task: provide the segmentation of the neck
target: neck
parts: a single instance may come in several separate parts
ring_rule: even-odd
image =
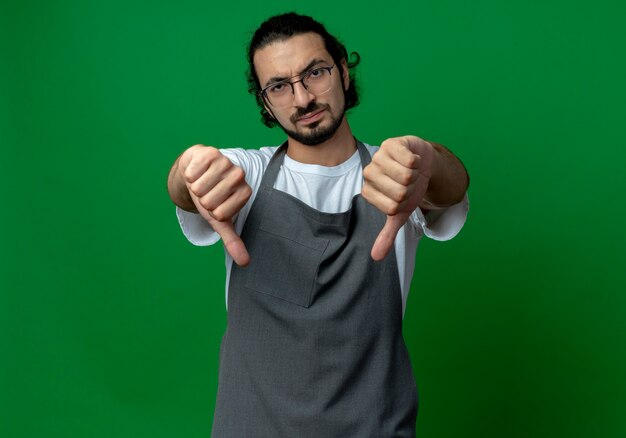
[[[308,146],[296,141],[292,138],[288,138],[288,144],[287,155],[291,158],[299,162],[307,164],[314,164],[331,167],[339,165],[351,157],[356,150],[356,143],[346,118],[344,117],[341,124],[333,136],[325,142],[312,146]]]

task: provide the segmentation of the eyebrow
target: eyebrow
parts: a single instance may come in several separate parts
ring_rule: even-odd
[[[267,81],[263,87],[266,87],[270,85],[275,83],[284,81],[293,77],[299,76],[303,74],[309,70],[317,64],[321,63],[325,63],[329,62],[323,59],[315,58],[317,59],[312,60],[308,65],[297,74],[293,76],[287,77],[282,77],[276,76],[272,77]]]

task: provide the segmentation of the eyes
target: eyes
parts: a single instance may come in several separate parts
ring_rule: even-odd
[[[293,77],[276,82],[257,92],[261,96],[265,99],[268,104],[276,108],[283,108],[292,104],[295,97],[295,84],[301,82],[303,87],[310,93],[316,96],[319,96],[331,90],[332,86],[331,73],[336,64],[329,66],[322,66],[311,69]],[[300,77],[297,81],[291,79]]]
[[[301,80],[292,82],[288,81],[279,82],[266,87],[265,92],[271,94],[276,95],[285,93],[292,90],[294,84],[301,81],[307,90],[311,84],[330,75],[330,69],[333,67],[317,67],[301,75]]]
[[[287,83],[277,83],[266,88],[266,92],[274,94],[278,94],[285,91],[288,87],[287,88]]]
[[[304,79],[309,78],[317,78],[323,75],[328,72],[326,68],[318,68],[310,71]]]

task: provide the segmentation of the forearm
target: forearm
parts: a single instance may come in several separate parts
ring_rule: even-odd
[[[167,184],[168,192],[171,199],[178,207],[184,210],[192,212],[197,212],[196,207],[192,200],[185,182],[182,176],[179,172],[179,166],[180,156],[174,163],[169,173]]]
[[[421,208],[429,210],[445,208],[460,202],[463,198],[469,186],[469,176],[462,162],[444,146],[433,142],[429,142],[433,147],[435,152],[433,165],[434,171],[430,179],[427,191],[420,205]]]

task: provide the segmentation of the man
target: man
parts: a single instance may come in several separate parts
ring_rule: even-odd
[[[378,148],[364,144],[354,138],[344,112],[359,102],[352,71],[358,62],[349,63],[346,48],[312,17],[286,14],[267,19],[254,34],[248,52],[250,81],[266,125],[279,125],[288,136],[283,146],[257,150],[221,149],[199,145],[187,149],[173,165],[167,185],[185,235],[195,244],[210,245],[221,238],[226,249],[228,326],[221,345],[219,383],[213,428],[213,437],[408,437],[414,435],[418,396],[402,334],[402,318],[413,270],[415,249],[422,233],[441,240],[453,237],[466,218],[468,177],[461,162],[443,147],[412,136],[389,138]]]

